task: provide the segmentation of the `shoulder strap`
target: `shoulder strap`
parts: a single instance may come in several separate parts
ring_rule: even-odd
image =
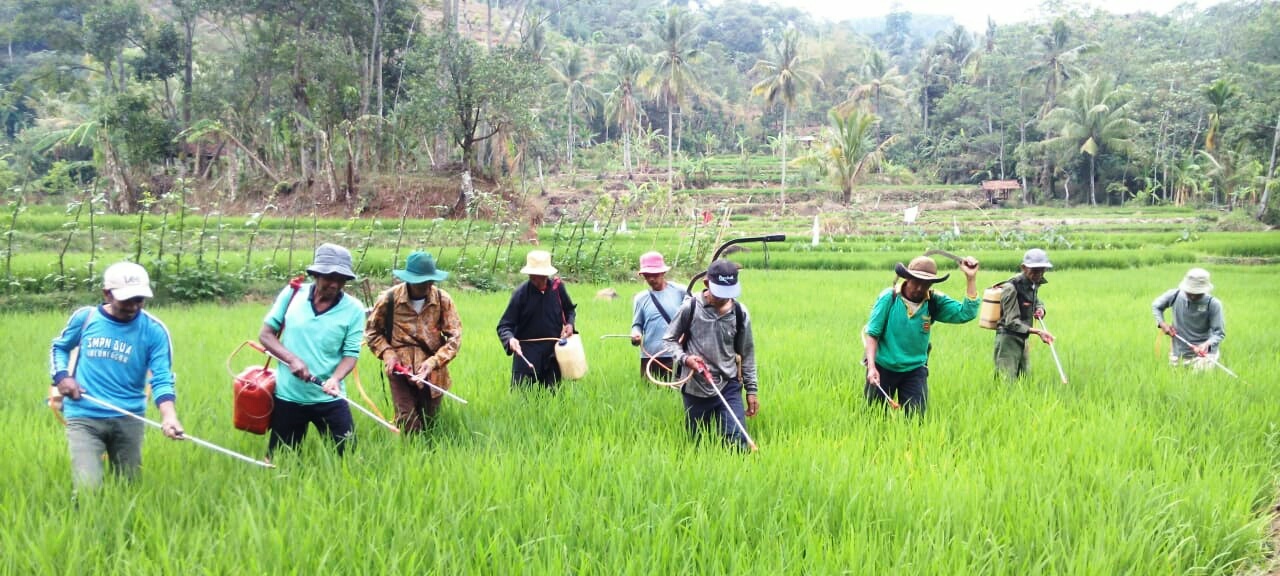
[[[736,330],[734,340],[735,351],[740,355],[743,350],[745,335],[745,311],[736,299],[734,301],[734,311],[736,319]]]
[[[290,280],[288,285],[292,290],[290,297],[282,313],[280,328],[276,332],[277,338],[284,331],[288,311],[292,302],[298,293],[303,280],[301,275]]]
[[[670,315],[667,313],[651,289],[648,292],[650,299],[662,318],[668,323],[670,323],[671,319]]]
[[[888,320],[893,306],[896,302],[896,299],[898,295],[896,289],[896,281],[894,286],[891,290],[891,298],[882,322],[881,338],[887,333]]]
[[[557,302],[559,306],[562,319],[562,325],[567,324],[567,319],[564,308],[565,308],[563,300],[564,296],[562,287],[563,283],[559,277],[556,277],[553,282],[551,288],[555,293]]]
[[[937,305],[935,301],[934,295],[932,291],[930,291],[928,300],[927,301],[928,309],[930,316],[931,320],[936,320],[937,312]]]
[[[383,304],[384,324],[383,334],[388,344],[390,346],[392,337],[394,325],[394,319],[395,299],[394,292],[395,288],[394,286],[386,291],[386,297]]]
[[[89,307],[89,309],[80,328],[79,340],[77,343],[77,350],[79,347],[79,341],[83,340],[85,330],[89,324],[91,319],[96,311],[96,306]],[[77,351],[75,364],[69,366],[67,371],[70,376],[74,377],[79,363],[79,352]]]

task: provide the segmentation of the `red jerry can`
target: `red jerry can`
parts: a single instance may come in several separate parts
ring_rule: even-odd
[[[269,429],[273,407],[273,398],[276,382],[274,370],[258,366],[247,368],[234,377],[234,404],[233,424],[236,429],[260,435],[264,434]]]

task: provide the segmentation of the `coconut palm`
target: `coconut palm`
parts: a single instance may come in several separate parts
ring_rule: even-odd
[[[701,88],[696,62],[702,54],[694,45],[697,39],[697,26],[690,15],[674,5],[668,9],[656,23],[656,33],[660,49],[653,57],[652,69],[646,79],[656,97],[661,100],[667,113],[668,188],[673,184],[673,109],[680,105]]]
[[[1223,79],[1219,79],[1202,89],[1202,93],[1212,107],[1209,116],[1209,124],[1205,139],[1205,149],[1212,154],[1218,144],[1218,136],[1221,132],[1221,117],[1228,104],[1236,95],[1235,86]]]
[[[576,129],[575,116],[579,108],[589,115],[595,108],[595,103],[600,95],[599,91],[590,86],[589,80],[595,76],[595,72],[589,69],[586,54],[579,45],[570,44],[551,61],[550,70],[552,77],[565,91],[568,126],[567,162],[572,170],[575,144]]]
[[[1071,32],[1064,19],[1059,18],[1053,24],[1048,34],[1039,35],[1038,39],[1041,46],[1041,52],[1036,62],[1025,70],[1024,76],[1029,79],[1042,79],[1045,87],[1044,92],[1045,99],[1039,111],[1041,120],[1055,106],[1060,88],[1078,72],[1075,63],[1079,56],[1089,51],[1093,47],[1086,43],[1071,46]],[[1042,166],[1040,179],[1042,188],[1047,198],[1052,192],[1052,183],[1053,165],[1052,158],[1047,155]]]
[[[893,135],[877,144],[875,134],[879,118],[864,109],[854,107],[846,110],[832,109],[828,114],[831,124],[825,131],[818,159],[838,182],[842,192],[842,202],[848,204],[852,197],[852,189],[863,175],[878,165],[883,159],[883,150],[894,141]]]
[[[864,102],[869,103],[871,112],[882,119],[886,116],[889,105],[901,106],[907,95],[906,88],[907,80],[880,50],[867,51],[865,62],[862,67],[859,82],[849,94],[848,98],[838,106],[841,112],[846,113]],[[877,140],[881,124],[877,123]]]
[[[1072,156],[1078,152],[1088,156],[1090,193],[1090,204],[1096,206],[1096,163],[1098,156],[1106,152],[1129,153],[1134,147],[1134,142],[1130,138],[1137,128],[1137,123],[1128,116],[1130,100],[1126,94],[1111,87],[1111,83],[1101,78],[1085,76],[1064,94],[1063,104],[1048,113],[1043,122],[1046,131],[1058,134],[1044,141],[1045,148]]]
[[[623,165],[629,176],[632,172],[631,143],[636,123],[644,114],[643,107],[637,93],[641,77],[647,68],[648,58],[638,47],[632,44],[612,55],[609,61],[609,73],[616,87],[610,93],[606,106],[609,118],[617,122],[623,137]]]
[[[783,110],[781,133],[782,148],[781,185],[781,204],[784,211],[786,206],[786,174],[787,162],[786,137],[788,110],[794,106],[799,96],[813,86],[822,84],[822,80],[812,68],[812,64],[800,52],[798,31],[794,28],[788,27],[784,32],[780,41],[775,44],[776,60],[758,60],[749,73],[763,77],[753,86],[752,93],[764,97],[766,102],[770,106],[781,102]]]

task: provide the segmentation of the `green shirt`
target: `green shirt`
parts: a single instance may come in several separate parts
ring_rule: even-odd
[[[914,314],[909,314],[906,301],[901,296],[895,296],[896,288],[888,288],[881,293],[872,308],[865,332],[879,342],[875,362],[878,366],[896,372],[905,372],[927,365],[930,335],[934,322],[959,324],[971,321],[977,316],[980,302],[976,299],[965,298],[963,302],[953,299],[938,291],[931,291],[930,296],[934,301],[933,306],[937,314],[936,318],[931,318],[928,299],[922,303]]]
[[[283,318],[285,327],[280,339],[285,348],[303,360],[310,372],[323,381],[331,376],[344,356],[358,358],[363,339],[365,320],[364,307],[358,299],[343,293],[335,304],[322,313],[316,314],[310,298],[315,284],[307,283],[300,287],[297,296],[290,301],[292,289],[286,287],[279,295],[263,322],[278,331]],[[287,401],[303,404],[317,404],[336,400],[321,390],[321,386],[302,381],[282,366],[277,372],[276,396]],[[341,391],[346,394],[344,384]]]

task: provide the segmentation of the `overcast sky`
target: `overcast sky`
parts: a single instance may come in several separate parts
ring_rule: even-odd
[[[759,0],[765,3],[773,3],[784,6],[793,6],[809,12],[820,19],[837,20],[886,15],[895,3],[900,4],[902,9],[913,13],[950,15],[959,23],[975,31],[985,30],[987,17],[991,16],[998,24],[1020,22],[1042,15],[1039,2],[1014,0],[809,0],[808,0]],[[1180,4],[1189,3],[1182,0],[1109,0],[1105,2],[1086,0],[1082,4],[1105,7],[1108,11],[1116,13],[1127,13],[1141,10],[1164,14]],[[1196,3],[1202,8],[1217,3],[1217,0],[1200,0]]]

